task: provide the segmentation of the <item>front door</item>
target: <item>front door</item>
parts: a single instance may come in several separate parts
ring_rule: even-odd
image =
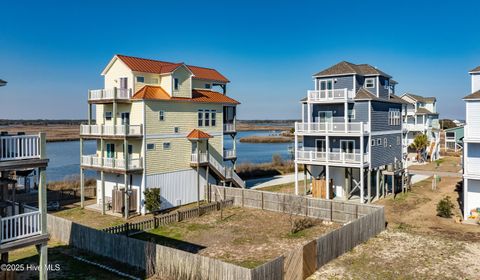
[[[340,141],[341,147],[342,157],[347,160],[353,160],[355,156],[355,141],[353,140],[342,140]]]

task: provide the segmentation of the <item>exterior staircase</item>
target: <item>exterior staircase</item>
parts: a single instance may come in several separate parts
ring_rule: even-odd
[[[192,154],[191,164],[195,166],[198,164],[205,167],[208,166],[212,172],[211,173],[215,175],[220,181],[228,182],[232,182],[233,186],[240,188],[245,188],[246,184],[231,167],[224,166],[224,164],[220,162],[216,159],[211,154],[201,153],[197,159],[197,154]]]

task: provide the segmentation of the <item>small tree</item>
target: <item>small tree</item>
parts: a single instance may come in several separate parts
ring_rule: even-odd
[[[415,149],[415,150],[417,154],[417,158],[420,158],[421,152],[428,147],[428,139],[427,135],[423,134],[418,134],[415,138],[413,142],[410,146],[410,148]]]
[[[452,212],[454,205],[450,199],[450,198],[451,197],[447,196],[442,199],[441,199],[437,205],[437,215],[441,217],[447,218],[451,217],[453,213]]]
[[[145,199],[145,206],[147,211],[151,212],[155,212],[159,210],[160,210],[161,204],[160,188],[148,188],[144,191]]]

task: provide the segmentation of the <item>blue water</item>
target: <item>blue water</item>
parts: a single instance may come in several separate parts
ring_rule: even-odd
[[[79,162],[80,147],[79,141],[69,141],[67,142],[53,142],[47,143],[47,155],[49,159],[49,164],[47,170],[47,181],[58,181],[63,180],[69,177],[79,176],[80,167]],[[236,146],[237,148],[237,163],[244,163],[248,162],[253,163],[271,162],[273,154],[278,154],[284,159],[289,159],[292,157],[288,152],[288,147],[293,143],[275,143],[271,144],[257,143],[241,143],[238,139],[248,136],[267,136],[273,132],[269,131],[246,131],[238,133]],[[94,154],[96,150],[96,141],[84,141],[84,154]],[[224,144],[225,148],[231,148],[233,144],[232,138],[227,134],[224,139]],[[86,171],[86,176],[91,177],[95,176],[95,172],[91,171]]]

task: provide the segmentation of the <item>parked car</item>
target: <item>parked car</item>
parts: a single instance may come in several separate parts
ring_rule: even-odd
[[[47,210],[50,211],[56,211],[60,210],[61,207],[59,202],[57,201],[50,201],[52,202],[48,202],[47,206]]]

